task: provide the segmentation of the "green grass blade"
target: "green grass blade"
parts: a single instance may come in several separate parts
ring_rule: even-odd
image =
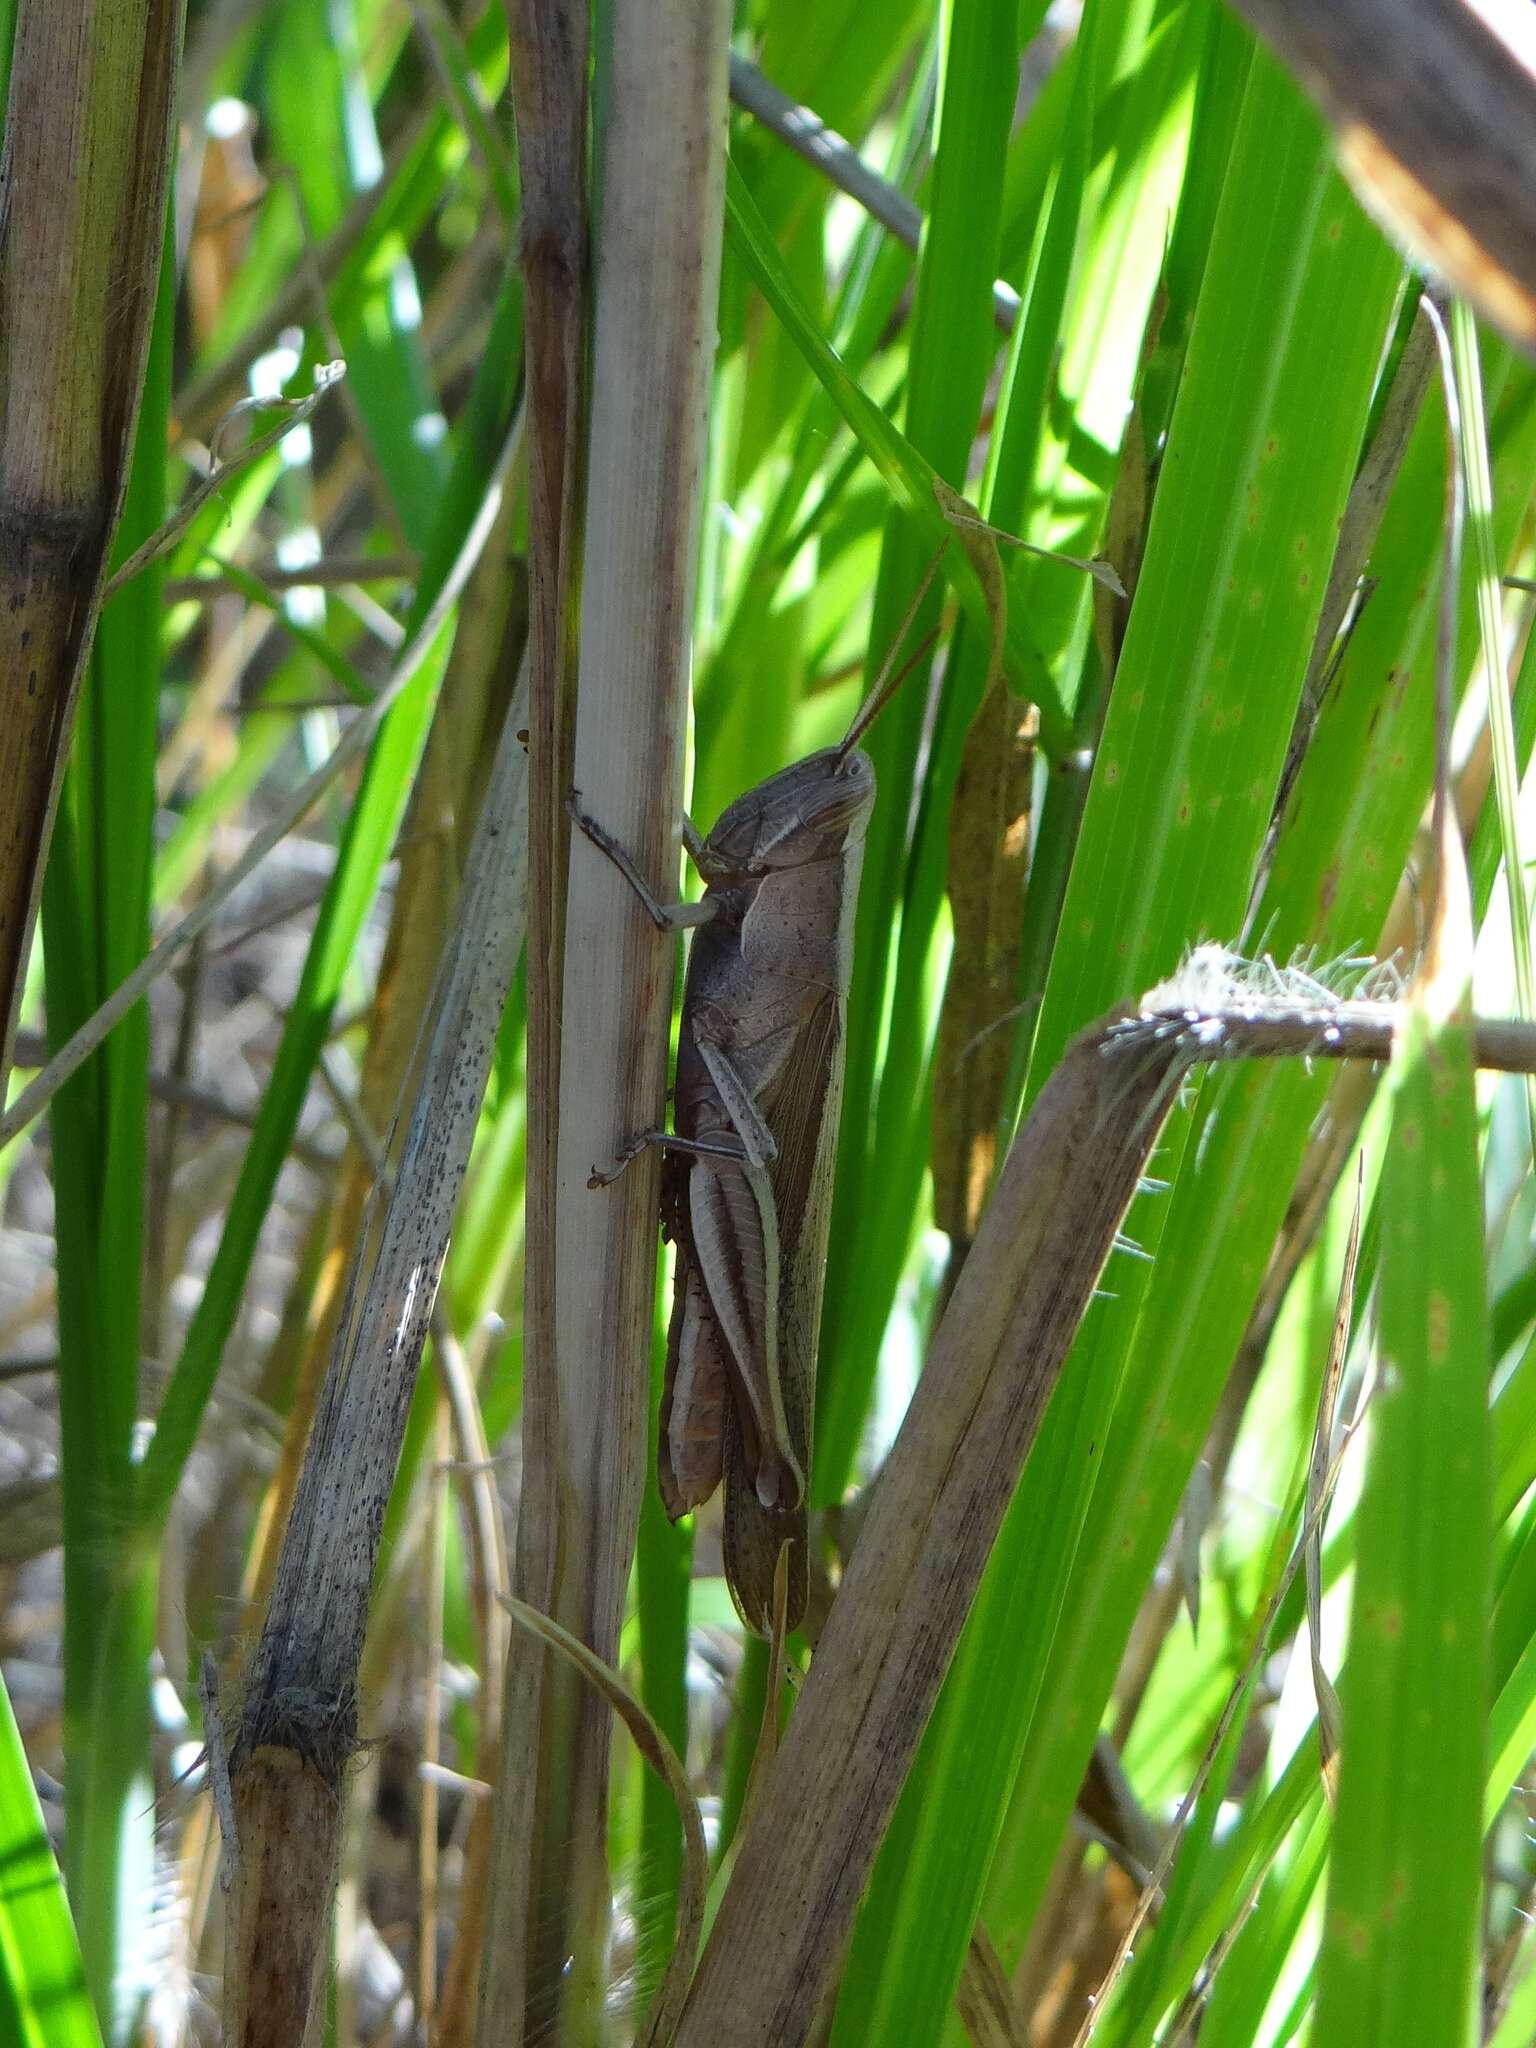
[[[1481,365],[1476,324],[1470,306],[1458,299],[1451,314],[1452,349],[1463,430],[1462,460],[1467,496],[1467,527],[1473,555],[1497,815],[1508,898],[1518,1014],[1528,1019],[1536,1016],[1536,976],[1532,964],[1529,904],[1519,816],[1519,769],[1509,693],[1505,686],[1506,664]],[[1536,1082],[1527,1082],[1532,1144],[1536,1147]]]
[[[1264,2015],[1292,1951],[1299,1940],[1326,1868],[1328,1833],[1319,1796],[1296,1825],[1288,1862],[1265,1878],[1256,1910],[1251,1914],[1217,1978],[1202,2021],[1202,2039],[1209,2048],[1247,2048],[1259,2035]],[[1234,1914],[1241,1908],[1241,1893],[1235,1889],[1228,1910]]]
[[[1526,2048],[1536,2034],[1536,1955],[1531,1954],[1531,1943],[1528,1937],[1521,1957],[1514,1989],[1496,2030],[1489,2038],[1488,2048]]]
[[[421,303],[415,271],[399,238],[385,235],[359,294],[332,293],[332,314],[348,367],[348,384],[406,539],[417,548],[429,544],[447,471],[444,425],[429,371],[420,327]],[[310,0],[288,0],[271,55],[270,105],[275,141],[295,170],[311,234],[323,236],[338,224],[351,200],[381,175],[382,157],[361,59],[355,10],[342,4],[319,8]]]
[[[1142,1595],[1216,1408],[1224,1378],[1261,1281],[1323,1086],[1300,1072],[1255,1071],[1205,1087],[1198,1168],[1172,1198],[1119,1412],[1125,1423],[1109,1434],[1070,1597],[1080,1625],[1058,1638],[1048,1685],[1079,1701],[1083,1726],[1094,1725],[1112,1683],[1120,1636]],[[1440,541],[1444,422],[1432,408],[1424,418],[1373,562],[1378,591],[1351,644],[1345,683],[1329,698],[1257,923],[1282,958],[1295,946],[1318,945],[1325,958],[1355,948],[1381,929],[1428,794],[1433,676],[1432,615]],[[1005,1899],[1033,1900],[1064,1822],[1087,1742],[1058,1716],[1027,1749],[993,1900],[1001,1917]],[[1533,449],[1528,411],[1516,407],[1496,464],[1502,548],[1511,545],[1529,490]],[[1460,674],[1475,657],[1476,625],[1468,603],[1461,625]]]
[[[101,2048],[101,2036],[87,1991],[80,1950],[7,1692],[0,1680],[0,2038],[11,2048]]]
[[[1239,929],[1321,593],[1336,520],[1350,479],[1398,270],[1335,179],[1322,130],[1269,60],[1256,56],[1222,198],[1134,605],[1057,943],[1035,1057],[1042,1075],[1073,1028],[1172,967],[1186,944]],[[1036,1697],[1050,1704],[1038,1742],[1028,1749],[1031,1792],[1018,1803],[1030,1844],[1014,1843],[988,1922],[1008,1964],[1019,1952],[1069,1808],[1144,1577],[1107,1613],[1079,1573],[1077,1536],[1100,1464],[1146,1268],[1118,1258],[1105,1282],[1121,1299],[1095,1306],[1037,1444],[907,1792],[949,1822],[925,1869],[929,1939],[958,1962]],[[1056,1614],[1073,1615],[1064,1639],[1097,1673],[1045,1681]],[[1179,1385],[1166,1349],[1138,1341],[1135,1354],[1170,1392]],[[1151,1245],[1164,1217],[1140,1202],[1128,1229]],[[1082,1569],[1106,1570],[1122,1557],[1117,1534],[1110,1555],[1084,1549]],[[1323,381],[1337,410],[1325,419],[1316,402]],[[1156,1170],[1178,1158],[1176,1133]],[[1128,1462],[1128,1499],[1141,1497]]]
[[[835,1501],[846,1487],[853,1450],[846,1388],[862,1412],[880,1328],[858,1309],[866,1290],[888,1302],[905,1257],[913,1223],[912,1174],[896,1163],[910,1154],[914,1109],[922,1119],[921,1069],[933,1016],[915,981],[886,1018],[886,994],[907,882],[910,810],[925,713],[925,661],[886,710],[866,742],[881,791],[866,839],[847,1027],[848,1054],[817,1405],[817,1497]],[[1016,11],[1008,5],[956,6],[949,23],[930,215],[917,279],[905,420],[908,440],[923,464],[961,489],[997,342],[990,308],[998,251],[1004,157],[1017,63]],[[935,545],[931,521],[892,513],[886,527],[871,622],[867,674],[873,681],[896,642]],[[912,624],[908,648],[938,623],[939,597],[931,589]],[[893,1213],[874,1194],[894,1171],[907,1197]],[[927,960],[927,935],[917,929],[902,935],[909,948]],[[943,810],[949,796],[934,776],[925,794]],[[991,621],[973,620],[983,647],[991,645]],[[959,753],[952,744],[946,770],[951,787]],[[925,918],[931,932],[938,905],[930,896]],[[876,1100],[876,1073],[881,1072],[885,1111]],[[948,559],[962,563],[965,551],[954,546]]]
[[[51,1115],[58,1252],[59,1388],[64,1510],[66,1867],[88,1983],[108,2039],[124,2040],[145,1987],[151,1842],[148,1691],[154,1620],[143,1563],[125,1544],[140,1374],[149,1026],[141,1003],[61,1094]],[[98,625],[43,891],[48,1031],[57,1046],[138,963],[148,946],[160,668],[161,568],[154,565],[109,602]],[[123,561],[163,519],[175,268],[166,260],[116,557]]]
[[[1156,277],[1155,261],[1124,261],[1127,224],[1143,213],[1159,218],[1169,176],[1183,159],[1179,93],[1166,88],[1171,58],[1192,53],[1173,36],[1149,37],[1150,7],[1116,1],[1088,10],[1074,51],[1078,85],[1059,169],[999,397],[984,503],[985,515],[1004,530],[1023,531],[1042,544],[1057,538],[1048,512],[1059,493],[1077,503],[1069,544],[1086,555],[1097,547],[1105,493],[1065,474],[1067,442],[1124,422],[1138,354],[1125,338],[1140,335]],[[904,1244],[920,1207],[930,1139],[929,1096],[947,1077],[931,1077],[932,1006],[912,998],[933,976],[949,852],[950,798],[967,734],[986,682],[989,645],[966,618],[952,642],[928,753],[927,773],[902,894],[893,986],[904,995],[892,1004],[881,1060],[877,1136],[867,1172],[868,1198],[857,1198],[861,1231],[847,1257],[861,1284],[834,1292],[832,1352],[838,1362],[823,1398],[820,1487],[830,1499],[847,1480],[899,1274],[874,1248]],[[1027,556],[1012,567],[1009,608],[1043,642],[1047,611],[1038,598],[1049,587],[1062,611],[1086,628],[1089,586],[1081,573]],[[1113,198],[1097,183],[1086,190],[1097,118],[1124,68],[1138,80],[1118,147]],[[1081,649],[1052,651],[1064,698],[1081,666]],[[1154,105],[1166,113],[1167,137],[1136,114]],[[1143,219],[1142,245],[1156,249],[1151,219]],[[1050,418],[1064,421],[1059,439],[1045,430]],[[1114,335],[1114,348],[1098,347],[1105,332]],[[1106,315],[1105,276],[1113,280]]]
[[[669,1524],[657,1487],[648,1483],[643,1497],[635,1560],[642,1666],[640,1696],[648,1713],[686,1764],[690,1750],[687,1682],[689,1594],[693,1560],[692,1526]],[[682,1824],[675,1801],[653,1772],[642,1781],[636,1880],[637,1908],[637,1983],[647,1988],[660,1981],[676,1938],[678,1888],[683,1864]],[[666,1343],[665,1322],[657,1333],[651,1441],[655,1442]]]
[[[1340,1790],[1313,2043],[1319,2048],[1374,2039],[1465,2045],[1476,2038],[1488,1658],[1489,1498],[1488,1356],[1477,1110],[1467,1031],[1459,1019],[1440,1021],[1415,1002],[1393,1059],[1394,1132],[1385,1163],[1378,1386],[1372,1408],[1369,1462],[1360,1509],[1350,1658],[1344,1676]],[[1470,923],[1455,968],[1463,978],[1470,967]]]
[[[927,558],[948,541],[949,531],[933,497],[932,480],[941,470],[909,436],[899,431],[847,372],[837,354],[822,337],[764,227],[751,195],[732,164],[727,166],[726,229],[730,247],[796,341],[839,412],[854,433],[902,511],[908,514],[922,537],[917,552],[919,566],[890,622],[892,627],[905,610]],[[1040,700],[1043,740],[1047,747],[1064,745],[1068,734],[1066,716],[1023,626],[1010,620],[1006,650],[1012,674],[1028,679],[1030,695]],[[985,599],[962,550],[948,550],[944,567],[968,613],[984,632],[988,627]]]

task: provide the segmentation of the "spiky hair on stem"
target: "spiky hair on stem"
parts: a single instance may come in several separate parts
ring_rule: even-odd
[[[1251,1010],[1268,1016],[1280,1008],[1295,1013],[1333,1009],[1344,1003],[1389,1003],[1401,998],[1403,979],[1394,960],[1381,961],[1355,952],[1324,956],[1314,948],[1299,948],[1283,966],[1266,952],[1251,959],[1221,944],[1206,942],[1191,948],[1175,974],[1146,993],[1140,1004],[1143,1014],[1180,1010],[1210,1013]]]
[[[1174,974],[1145,993],[1133,1013],[1118,1020],[1106,1034],[1105,1051],[1176,1040],[1192,1060],[1287,1052],[1302,1054],[1340,1051],[1347,1028],[1387,1027],[1404,985],[1394,960],[1380,962],[1353,952],[1324,957],[1309,949],[1299,950],[1283,966],[1267,953],[1250,959],[1220,944],[1206,942],[1192,948]]]

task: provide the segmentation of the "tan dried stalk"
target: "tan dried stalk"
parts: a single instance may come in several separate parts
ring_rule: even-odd
[[[1238,9],[1274,47],[1338,129],[1342,164],[1366,206],[1518,343],[1536,347],[1536,24],[1525,0],[1237,0]]]
[[[1012,1041],[1001,1020],[1012,1017],[1023,894],[1027,877],[1035,718],[997,675],[980,703],[963,751],[951,807],[947,874],[955,941],[934,1053],[932,1140],[934,1221],[952,1243],[946,1293],[963,1263],[996,1172],[998,1124],[1005,1096]]]
[[[544,1611],[553,1605],[560,1489],[554,1364],[555,1210],[567,826],[561,800],[569,778],[570,701],[574,691],[574,610],[581,398],[587,310],[586,159],[587,10],[582,0],[507,0],[511,79],[522,190],[521,257],[525,280],[529,557],[529,867],[524,1319],[523,1470],[513,1589]],[[533,1760],[549,1657],[512,1644],[505,1674],[499,1786],[486,1858],[489,1898],[475,2023],[482,2039],[520,2033],[529,1972],[530,1899],[536,1881],[532,1845],[538,1776]]]
[[[679,2044],[795,2042],[837,1967],[860,1893],[1045,1404],[1160,1128],[1162,1111],[1188,1058],[1176,1037],[1114,1065],[1105,1059],[1102,1025],[1076,1039],[1042,1092],[1007,1162],[935,1339],[903,1427],[885,1466],[780,1754],[742,1846],[677,2036]]]
[[[367,1127],[376,1132],[387,1130],[409,1074],[447,932],[452,930],[473,827],[506,713],[506,695],[517,670],[526,621],[509,554],[515,504],[509,493],[463,594],[458,625],[400,841],[400,869],[370,1019],[357,1103]],[[264,1500],[242,1599],[263,1602],[270,1589],[327,1360],[332,1355],[352,1253],[361,1233],[374,1180],[372,1162],[355,1142],[344,1159],[323,1262],[314,1290],[280,1457]]]
[[[550,666],[530,729],[542,806],[533,813],[533,860],[551,862],[530,944],[530,1111],[524,1453],[516,1590],[611,1664],[614,1658],[646,1469],[658,1182],[655,1158],[643,1158],[609,1191],[589,1190],[587,1176],[662,1115],[673,955],[612,866],[584,841],[571,853],[562,927],[556,922],[565,787],[542,779],[559,774],[564,727],[555,625],[544,622],[552,569],[548,537],[543,562],[534,554],[532,615],[536,674]],[[723,190],[728,12],[721,0],[620,0],[614,9],[596,284],[579,668],[571,771],[584,801],[664,891],[677,871],[684,713],[709,381],[714,353]],[[610,1901],[606,1859],[609,1713],[568,1668],[515,1642],[506,1686],[494,1880],[478,2037],[488,2047],[530,2038],[584,2039],[603,2025]],[[513,13],[521,160],[568,137],[576,31],[569,18],[532,4]],[[551,160],[541,161],[539,196],[523,242],[530,292],[548,295],[552,321],[570,284],[569,210],[546,184]],[[536,357],[530,319],[530,414],[568,404],[573,368],[554,335]],[[570,470],[560,411],[551,425],[568,466],[543,478],[564,566],[570,562],[569,510],[552,502]],[[549,1031],[558,962],[561,1035]]]
[[[527,762],[518,738],[523,712],[516,700],[506,722],[469,858],[456,929],[430,1006],[431,1032],[371,1270],[354,1273],[354,1313],[344,1314],[262,1631],[245,1677],[230,1765],[238,1838],[228,1919],[224,2037],[230,2048],[290,2048],[304,2039],[322,1978],[337,1863],[343,1777],[356,1746],[357,1674],[383,1521],[451,1224],[524,926]]]
[[[509,495],[463,592],[457,629],[400,842],[400,869],[373,1003],[356,1107],[363,1123],[372,1132],[387,1131],[408,1080],[445,941],[453,923],[474,827],[525,635],[524,597],[509,552],[515,507]],[[323,1241],[302,1264],[265,1371],[293,1388],[277,1464],[261,1505],[240,1596],[254,1628],[271,1587],[328,1361],[333,1354],[353,1253],[362,1234],[376,1178],[373,1159],[355,1139],[346,1151],[330,1213],[318,1219]],[[182,1848],[192,1946],[199,1945],[210,1894],[206,1813],[199,1805],[189,1817]],[[456,1403],[461,1458],[483,1457],[483,1442],[468,1437]],[[499,1675],[484,1691],[485,1714],[493,1728],[499,1715]],[[476,1491],[480,1551],[488,1554],[484,1513]]]
[[[183,0],[22,0],[15,22],[0,188],[0,1019],[0,1078],[8,1068],[24,966],[80,676],[94,627],[103,570],[123,498],[161,264],[173,106],[183,24]]]

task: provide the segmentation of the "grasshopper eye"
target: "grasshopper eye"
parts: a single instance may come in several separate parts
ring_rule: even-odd
[[[867,756],[856,748],[838,749],[832,764],[832,778],[837,781],[873,786],[873,769]]]

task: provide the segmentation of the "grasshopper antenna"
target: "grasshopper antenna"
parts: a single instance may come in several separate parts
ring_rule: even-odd
[[[895,674],[891,673],[896,654],[912,625],[949,545],[947,539],[931,558],[904,616],[876,682],[857,712],[837,750],[839,757],[845,757],[877,718],[905,679],[931,649],[939,637],[939,627],[928,633]]]

